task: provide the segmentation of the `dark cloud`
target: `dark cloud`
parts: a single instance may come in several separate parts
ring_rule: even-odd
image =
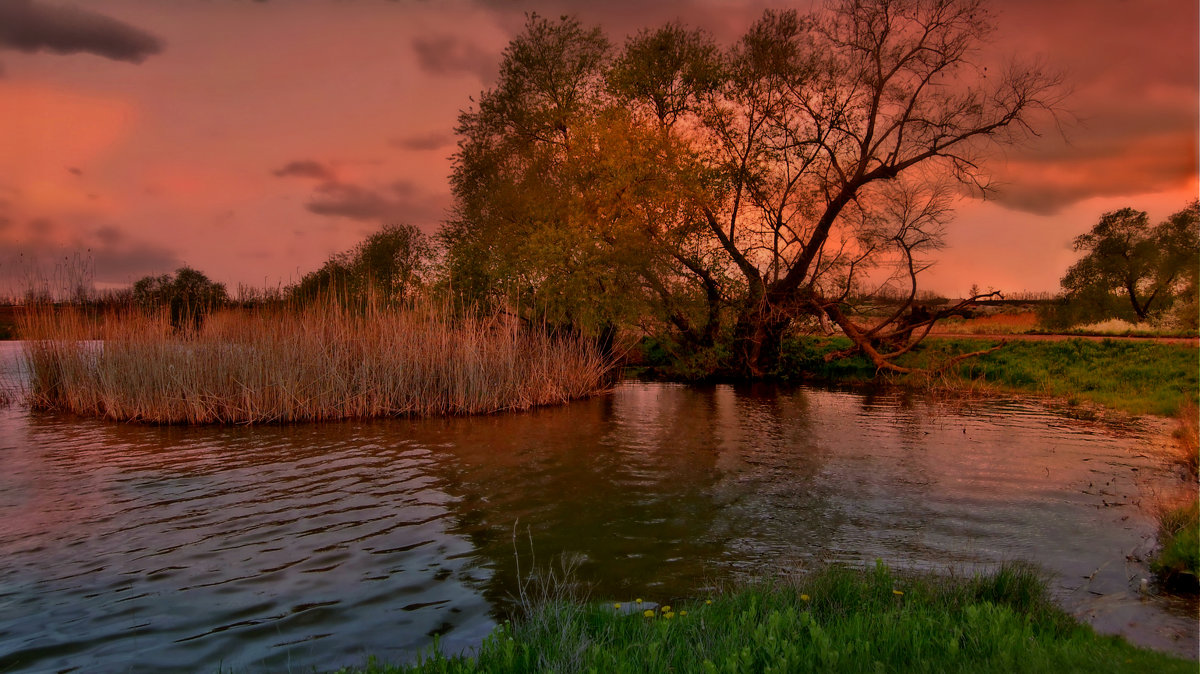
[[[0,294],[19,295],[29,288],[44,286],[55,292],[70,289],[53,287],[77,278],[110,284],[128,283],[143,276],[168,272],[182,266],[183,260],[175,251],[134,239],[116,225],[111,224],[80,232],[47,217],[18,221],[0,215],[0,221],[9,220],[0,230]]]
[[[148,275],[157,275],[170,272],[184,265],[184,260],[176,252],[143,243],[127,243],[122,246],[93,248],[90,253],[94,262],[95,280],[102,283],[120,283],[131,282]]]
[[[448,195],[434,195],[424,194],[412,183],[401,181],[385,187],[375,189],[343,183],[329,182],[318,187],[317,194],[306,206],[309,211],[320,215],[345,217],[353,220],[386,223],[432,224],[442,220],[450,203]]]
[[[331,168],[319,162],[312,160],[295,160],[274,171],[273,175],[280,177],[296,177],[311,178],[331,182],[336,180],[335,174]]]
[[[1052,215],[1077,202],[1096,197],[1116,197],[1184,187],[1196,172],[1196,143],[1194,135],[1191,142],[1173,140],[1169,137],[1147,140],[1144,145],[1093,157],[1086,152],[1077,160],[1064,160],[1052,163],[1029,160],[1011,160],[995,174],[996,191],[993,198],[998,203],[1010,209],[1042,215]]]
[[[120,244],[125,241],[125,236],[119,229],[112,225],[108,225],[98,228],[95,232],[95,237],[100,241],[102,245],[109,246],[115,246]]]
[[[577,16],[585,25],[600,25],[610,40],[618,46],[628,37],[644,29],[653,29],[670,22],[678,22],[708,31],[722,44],[728,44],[741,37],[766,8],[777,7],[780,3],[767,0],[743,0],[739,2],[698,2],[692,0],[607,0],[600,2],[593,0],[540,0],[535,2],[515,3],[508,0],[475,0],[478,4],[493,12],[498,23],[515,36],[525,25],[527,11],[535,11],[542,16],[553,18],[563,15]],[[799,11],[803,14],[810,6],[816,8],[820,3],[799,3]]]
[[[427,72],[436,75],[473,74],[486,84],[496,78],[500,54],[482,48],[473,42],[463,38],[451,35],[415,38],[412,43],[420,67]]]
[[[391,139],[388,144],[400,149],[416,151],[423,151],[436,150],[452,146],[455,139],[451,134],[439,132],[433,132],[425,134],[415,135]]]
[[[1197,129],[1200,125],[1200,34],[1195,29],[1200,9],[1194,0],[1162,0],[1152,3],[1133,3],[1122,0],[1064,0],[1050,4],[1037,0],[1011,0],[997,12],[998,32],[992,50],[1023,59],[1035,59],[1062,73],[1071,93],[1064,103],[1064,117],[1072,121],[1065,129],[1065,141],[1047,124],[1040,125],[1045,134],[1024,146],[1010,149],[1007,162],[997,162],[995,178],[1000,188],[995,201],[1012,209],[1044,215],[1054,214],[1077,202],[1094,197],[1116,197],[1182,187],[1197,174]],[[1053,25],[1055,29],[1027,30],[1034,24]]]
[[[25,52],[49,51],[61,54],[86,52],[116,60],[139,63],[149,56],[161,52],[164,46],[161,39],[145,31],[110,17],[74,6],[58,5],[30,0],[0,0],[0,46]]]

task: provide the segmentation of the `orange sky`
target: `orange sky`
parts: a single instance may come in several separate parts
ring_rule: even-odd
[[[80,253],[92,262],[98,286],[120,285],[188,263],[229,286],[287,284],[387,222],[410,222],[432,232],[452,202],[447,183],[456,114],[494,79],[501,52],[532,10],[551,17],[568,12],[602,25],[615,43],[637,29],[677,19],[709,30],[724,44],[737,37],[766,6],[810,9],[809,0],[789,4],[716,0],[510,2],[506,0],[322,0],[253,2],[246,0],[0,0],[0,295],[18,293],[31,276],[52,276],[55,262]],[[1056,291],[1061,276],[1076,257],[1070,244],[1106,211],[1132,205],[1159,220],[1197,197],[1197,131],[1200,126],[1200,13],[1194,0],[1018,0],[993,3],[1000,19],[994,49],[1026,59],[1035,58],[1065,72],[1073,90],[1063,133],[1049,127],[1039,139],[998,156],[991,168],[1001,191],[988,202],[964,199],[925,287],[960,295],[972,284],[1010,291]]]

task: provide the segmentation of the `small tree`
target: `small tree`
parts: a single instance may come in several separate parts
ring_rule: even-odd
[[[157,310],[165,307],[169,308],[171,324],[178,330],[187,327],[198,328],[207,314],[223,305],[229,300],[224,284],[212,281],[200,271],[185,266],[178,269],[174,275],[146,276],[134,283],[132,291],[134,304],[146,310]]]
[[[1131,208],[1105,213],[1091,231],[1075,238],[1075,251],[1086,251],[1084,257],[1069,269],[1061,281],[1070,301],[1083,308],[1090,318],[1131,317],[1136,323],[1161,314],[1177,296],[1183,295],[1191,279],[1196,275],[1200,242],[1200,206],[1195,202],[1152,228],[1146,213]],[[1115,305],[1125,305],[1130,311],[1121,316],[1112,309],[1116,297]]]

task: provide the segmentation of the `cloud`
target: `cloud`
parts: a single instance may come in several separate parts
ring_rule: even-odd
[[[423,194],[412,182],[400,181],[382,188],[369,188],[356,185],[333,182],[323,184],[317,188],[317,195],[305,205],[309,211],[319,215],[343,217],[355,220],[388,223],[432,224],[442,220],[450,203],[447,195],[435,195]]]
[[[1065,128],[1066,140],[1059,138],[1050,124],[1038,125],[1045,134],[1024,146],[1009,148],[1007,162],[996,161],[994,177],[1000,188],[995,201],[1006,208],[1043,215],[1058,214],[1071,205],[1087,199],[1141,194],[1185,186],[1197,176],[1197,129],[1200,125],[1200,38],[1194,28],[1200,12],[1194,0],[1164,0],[1150,4],[1108,0],[1064,0],[1050,4],[1035,0],[1012,0],[998,14],[998,33],[993,48],[1007,55],[1019,54],[1022,59],[1040,61],[1063,74],[1072,91],[1064,105],[1066,118],[1079,120]],[[1034,25],[1055,28],[1029,30]]]
[[[1173,142],[1168,138],[1147,140],[1144,146],[1089,157],[1086,153],[1077,160],[1064,160],[1051,163],[1034,160],[1012,160],[997,173],[994,200],[1006,208],[1041,215],[1055,215],[1077,202],[1097,197],[1117,197],[1185,187],[1196,176],[1195,139],[1191,143]]]
[[[316,215],[346,218],[362,222],[395,223],[408,223],[418,225],[432,225],[441,221],[450,205],[449,194],[439,195],[425,193],[410,181],[399,181],[384,185],[360,185],[339,180],[333,168],[323,163],[307,159],[292,161],[272,172],[274,176],[306,178],[319,181],[314,192],[304,207]],[[393,145],[411,147],[436,147],[442,144],[431,135],[393,141]]]
[[[1107,82],[1093,82],[1075,98],[1075,108],[1082,118],[1079,124],[1066,130],[1066,139],[1048,134],[1034,144],[1010,149],[1007,160],[994,163],[993,177],[999,189],[994,200],[1011,209],[1043,215],[1056,214],[1075,203],[1092,198],[1142,194],[1185,186],[1197,177],[1200,117],[1195,101],[1200,92],[1197,88],[1162,88],[1143,92],[1138,103],[1127,101]]]
[[[319,162],[312,160],[295,160],[274,171],[273,175],[280,177],[295,177],[312,178],[324,181],[331,182],[336,181],[336,176],[331,168]]]
[[[391,139],[388,144],[400,149],[416,151],[425,151],[442,149],[453,145],[455,138],[450,134],[439,132],[432,132],[425,134],[421,134]]]
[[[496,76],[499,59],[499,55],[480,47],[474,43],[459,37],[450,35],[429,37],[418,37],[413,39],[412,45],[417,56],[418,64],[422,70],[435,75],[473,74],[483,83],[491,82]]]
[[[578,17],[585,26],[600,25],[614,45],[622,44],[625,38],[648,28],[653,29],[670,22],[681,22],[688,26],[707,30],[723,45],[729,44],[741,37],[754,21],[761,17],[764,10],[781,4],[770,0],[741,0],[737,2],[698,2],[694,0],[609,0],[600,3],[594,0],[545,0],[538,3],[538,13],[552,20],[564,14]],[[520,33],[526,21],[527,4],[515,3],[510,0],[475,0],[475,4],[492,12],[497,22],[512,34]],[[802,13],[821,3],[792,3]]]
[[[169,272],[184,264],[181,257],[171,250],[131,238],[126,231],[113,223],[83,230],[48,218],[18,220],[3,213],[4,205],[0,206],[0,264],[0,294],[19,295],[30,288],[45,287],[52,291],[70,292],[65,286],[79,280],[108,284],[124,284],[144,276]]]
[[[62,54],[86,52],[115,60],[140,63],[149,56],[161,52],[164,44],[161,39],[143,30],[104,15],[73,6],[57,5],[31,0],[4,0],[0,5],[0,46],[30,53],[44,50]]]

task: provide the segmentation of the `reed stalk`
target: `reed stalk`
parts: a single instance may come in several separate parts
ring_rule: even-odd
[[[349,309],[331,301],[302,309],[252,312],[225,309],[210,315],[198,329],[175,330],[166,312],[150,314],[127,309],[93,317],[76,310],[33,310],[17,326],[26,343],[24,354],[31,376],[29,400],[32,407],[116,420],[169,424],[276,423],[381,417],[478,414],[556,404],[593,394],[605,387],[612,364],[588,339],[552,335],[499,318],[455,316],[447,307],[432,305],[409,309]]]

